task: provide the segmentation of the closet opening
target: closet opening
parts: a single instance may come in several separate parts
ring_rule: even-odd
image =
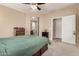
[[[62,18],[55,18],[57,19],[53,19],[53,40],[56,42],[61,42],[62,40]]]

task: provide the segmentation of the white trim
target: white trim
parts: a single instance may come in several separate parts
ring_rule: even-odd
[[[53,17],[49,19],[51,24],[50,25],[50,33],[49,31],[50,35],[50,41],[53,41],[53,19],[59,18],[63,19],[62,18],[66,16],[70,16],[71,15],[66,15],[64,16]],[[73,15],[77,16],[75,14],[71,14]],[[75,30],[76,32],[76,27]],[[75,24],[75,26],[76,26],[76,25]],[[76,36],[75,35],[75,37],[76,37]]]

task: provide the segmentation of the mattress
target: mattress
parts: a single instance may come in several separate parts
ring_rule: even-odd
[[[31,56],[35,53],[46,44],[48,44],[48,39],[44,37],[34,36],[17,36],[19,37],[14,37],[4,38],[0,38],[0,55],[3,56]]]

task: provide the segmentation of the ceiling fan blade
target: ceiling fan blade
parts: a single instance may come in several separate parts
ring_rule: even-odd
[[[37,8],[40,12],[41,8],[37,6]]]
[[[42,5],[46,3],[21,3],[24,4],[29,4],[27,5],[33,4]]]
[[[24,3],[22,4],[32,5],[36,5],[37,9],[37,10],[41,11],[41,8],[37,5],[41,5],[46,3]]]
[[[37,3],[38,5],[42,5],[46,3]]]

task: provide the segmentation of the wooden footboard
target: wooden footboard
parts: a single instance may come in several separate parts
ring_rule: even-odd
[[[48,48],[48,44],[45,45],[38,51],[34,54],[32,55],[35,56],[41,56]]]

